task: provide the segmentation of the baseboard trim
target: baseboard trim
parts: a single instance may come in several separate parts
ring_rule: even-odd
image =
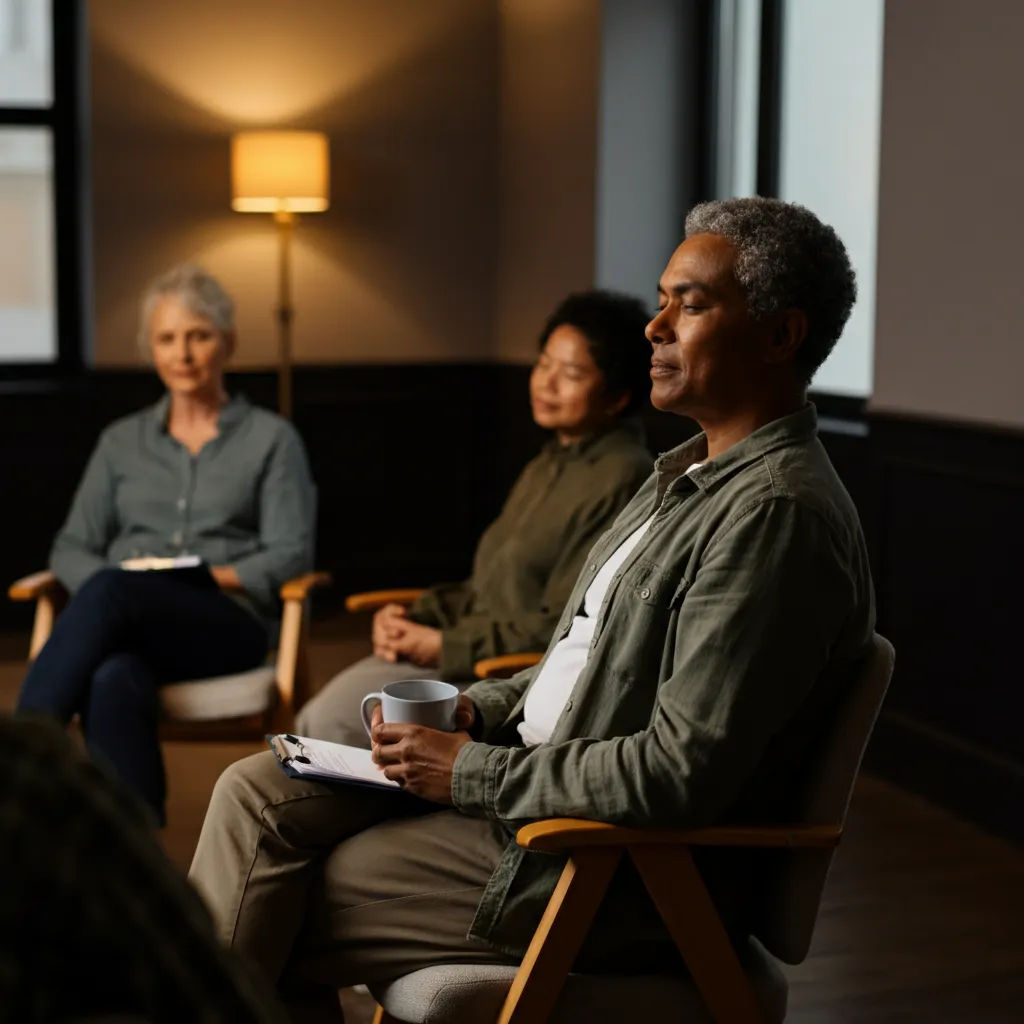
[[[959,817],[973,822],[999,836],[1019,842],[1024,841],[1024,764],[903,713],[882,712],[865,755],[865,766],[869,771],[906,790],[916,793]]]

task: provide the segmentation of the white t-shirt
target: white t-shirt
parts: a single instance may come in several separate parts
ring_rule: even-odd
[[[586,591],[581,612],[574,617],[568,632],[553,648],[528,693],[524,708],[524,720],[517,728],[525,744],[532,745],[548,742],[558,720],[579,676],[587,662],[599,612],[613,577],[640,542],[654,519],[653,514],[609,556]],[[687,472],[700,465],[696,463]]]

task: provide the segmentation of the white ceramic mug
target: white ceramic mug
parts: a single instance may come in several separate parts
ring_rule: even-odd
[[[376,704],[381,704],[384,722],[416,724],[443,731],[454,731],[456,727],[456,715],[460,690],[451,684],[436,680],[413,679],[386,683],[381,691],[368,694],[362,699],[360,713],[366,732],[370,734],[372,713]]]

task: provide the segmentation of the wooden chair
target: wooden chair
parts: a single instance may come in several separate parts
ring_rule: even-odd
[[[785,1018],[788,986],[775,959],[794,965],[806,958],[834,849],[839,841],[859,764],[890,680],[894,659],[892,645],[876,634],[867,662],[811,756],[795,796],[796,824],[710,827],[690,830],[628,829],[591,821],[564,819],[541,821],[519,829],[517,843],[529,850],[569,856],[558,883],[520,967],[452,965],[426,968],[389,983],[369,986],[379,1003],[375,1024],[543,1024],[642,1018],[684,1024],[774,1024]],[[589,976],[569,972],[618,863],[626,855],[633,860],[687,966],[689,976]],[[691,849],[709,846],[759,848],[768,859],[759,877],[759,900],[748,945],[738,951],[733,948],[692,859]]]
[[[352,613],[374,612],[388,604],[397,604],[408,607],[425,591],[421,588],[402,588],[359,593],[347,596],[345,603],[346,610]],[[524,652],[483,659],[475,663],[474,672],[478,679],[507,677],[538,663],[543,656],[543,652]]]
[[[286,582],[280,590],[283,608],[279,642],[273,663],[248,671],[227,676],[169,684],[160,688],[161,709],[164,717],[160,730],[165,739],[262,740],[267,731],[286,731],[293,727],[295,712],[309,695],[309,672],[307,642],[307,604],[312,590],[330,584],[330,574],[314,571]],[[67,592],[51,571],[42,571],[15,582],[7,591],[11,600],[37,602],[28,660],[34,659],[50,635],[57,616],[68,598]]]

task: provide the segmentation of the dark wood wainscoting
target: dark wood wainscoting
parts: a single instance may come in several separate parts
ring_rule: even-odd
[[[868,758],[875,771],[1003,834],[1024,838],[1024,678],[1018,644],[1024,633],[1024,542],[1020,528],[1024,503],[1024,436],[971,427],[865,414],[862,404],[819,395],[823,440],[860,511],[872,554],[880,628],[897,646],[897,673]],[[477,536],[494,515],[515,476],[544,440],[528,416],[527,368],[489,365],[301,367],[295,374],[296,424],[306,441],[320,496],[318,564],[334,573],[337,586],[317,602],[316,615],[334,615],[344,594],[354,590],[458,578],[467,572]],[[76,383],[50,387],[8,385],[0,401],[0,473],[5,543],[0,550],[0,578],[8,581],[42,566],[97,434],[106,423],[156,399],[160,387],[150,374],[127,372],[94,372]],[[645,417],[653,451],[664,451],[692,434],[693,424],[651,410]],[[273,405],[274,379],[270,373],[239,373],[233,383],[259,404]],[[0,632],[28,629],[28,609],[0,602]]]
[[[822,436],[861,513],[872,554],[880,630],[894,643],[897,654],[893,684],[866,759],[874,771],[1002,834],[1024,840],[1024,674],[1020,647],[1024,631],[1024,537],[1020,531],[1024,506],[1024,436],[971,426],[871,414],[859,420],[867,434],[852,436],[824,431]],[[828,399],[818,402],[826,412]]]
[[[328,612],[352,589],[422,584],[467,574],[476,538],[500,506],[507,459],[497,433],[502,420],[527,422],[517,441],[527,449],[532,443],[525,391],[517,404],[506,394],[504,374],[495,366],[428,365],[383,367],[303,367],[295,373],[295,423],[305,439],[319,495],[318,564],[334,573],[337,584],[317,605]],[[150,373],[98,371],[73,384],[6,392],[0,402],[0,426],[7,441],[0,450],[0,478],[5,486],[4,531],[8,541],[0,553],[0,574],[5,581],[42,567],[94,442],[104,425],[157,399],[161,388]],[[230,383],[258,404],[274,407],[275,383],[271,373],[237,373]],[[1,602],[0,631],[27,627],[27,610]],[[510,469],[514,476],[524,459]]]

